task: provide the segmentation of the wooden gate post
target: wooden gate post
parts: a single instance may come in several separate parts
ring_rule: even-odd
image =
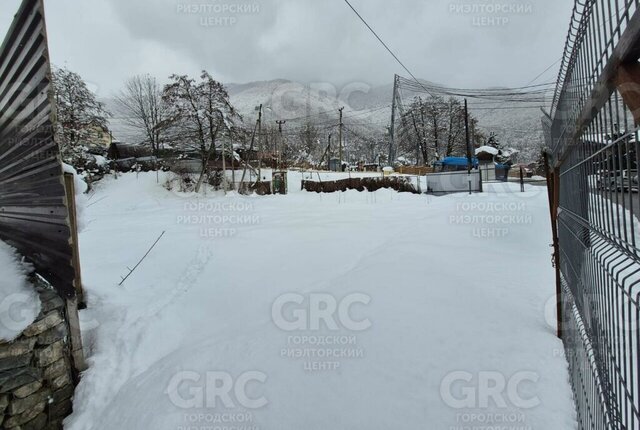
[[[73,261],[72,261],[75,272],[75,279],[74,284],[78,301],[78,306],[82,309],[85,305],[85,301],[83,288],[79,253],[78,237],[77,214],[75,195],[74,175],[70,173],[64,173],[64,180],[66,192],[66,197],[69,216],[69,221],[70,225],[73,255]]]
[[[636,126],[640,125],[640,65],[636,60],[634,63],[622,64],[618,66],[617,72],[614,80],[616,88],[622,97],[625,104],[633,115],[635,124]]]
[[[562,290],[560,264],[560,251],[558,233],[558,224],[559,188],[560,181],[558,168],[555,168],[552,172],[549,163],[549,155],[545,151],[544,156],[545,170],[547,181],[549,203],[552,228],[553,244],[553,263],[555,268],[556,294],[557,337],[563,338],[562,309]]]
[[[74,175],[70,173],[64,173],[64,180],[71,235],[73,257],[72,262],[75,273],[74,285],[77,295],[73,298],[66,298],[66,315],[69,323],[71,355],[75,372],[74,377],[76,384],[79,379],[79,373],[87,369],[87,365],[84,356],[79,318],[78,309],[86,307],[84,300],[79,253],[78,236],[77,217],[75,197],[75,192]]]

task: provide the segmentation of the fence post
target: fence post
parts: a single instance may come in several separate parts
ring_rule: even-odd
[[[74,175],[70,173],[64,173],[64,181],[71,234],[72,262],[75,273],[74,285],[77,295],[73,298],[67,298],[65,302],[66,303],[65,310],[69,324],[70,334],[69,332],[71,355],[75,371],[74,378],[77,384],[79,380],[79,373],[87,369],[83,351],[81,333],[78,313],[78,309],[86,307],[84,300],[84,293],[82,285],[81,268],[80,264],[78,240],[77,215],[76,211]]]
[[[552,173],[549,163],[549,156],[545,151],[544,156],[545,171],[547,180],[547,185],[550,211],[552,228],[553,244],[553,263],[555,270],[556,294],[557,336],[562,339],[563,335],[562,316],[562,287],[561,282],[559,242],[557,221],[559,198],[559,169],[555,168]]]
[[[75,197],[75,192],[74,175],[70,173],[64,173],[64,180],[66,195],[66,200],[69,216],[69,221],[71,232],[71,243],[73,255],[72,260],[75,276],[74,284],[78,301],[78,306],[82,309],[85,305],[85,301],[82,283],[81,268],[80,263],[78,239],[77,211]]]
[[[614,81],[619,92],[623,99],[624,103],[628,106],[629,110],[633,116],[635,125],[640,124],[640,94],[638,90],[640,82],[640,65],[638,65],[637,61],[630,62],[632,63],[621,64],[618,68]]]

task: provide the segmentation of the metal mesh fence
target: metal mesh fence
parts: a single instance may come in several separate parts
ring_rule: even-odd
[[[551,113],[552,123],[547,125],[553,182],[558,189],[551,193],[552,216],[557,228],[557,248],[559,266],[561,327],[581,429],[640,429],[640,339],[638,330],[640,289],[640,196],[638,192],[639,136],[635,118],[627,102],[638,90],[639,86],[620,81],[620,68],[637,66],[640,41],[640,13],[637,0],[586,0],[575,4]]]

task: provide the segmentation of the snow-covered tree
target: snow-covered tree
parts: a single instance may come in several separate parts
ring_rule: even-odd
[[[215,155],[217,143],[230,139],[237,123],[242,120],[230,102],[228,93],[221,83],[213,79],[209,73],[203,71],[198,82],[185,75],[172,75],[170,84],[166,85],[163,92],[163,99],[166,104],[168,116],[174,142],[179,148],[195,151],[199,154],[202,167],[195,189],[198,193],[208,171],[208,163]],[[225,149],[223,144],[223,154]],[[222,157],[224,163],[225,157]]]
[[[534,174],[541,176],[546,176],[547,172],[546,173],[545,156],[545,148],[542,148],[539,153],[538,156],[535,161],[535,165]]]
[[[96,95],[90,90],[80,75],[65,68],[54,68],[52,75],[52,85],[57,114],[57,122],[56,137],[64,161],[76,165],[78,161],[86,158],[86,152],[94,142],[92,141],[96,128],[107,130],[107,119],[108,113],[104,108],[103,104],[97,100]]]
[[[147,75],[138,75],[128,79],[125,83],[124,89],[115,98],[117,104],[124,116],[124,122],[145,136],[145,141],[156,155],[165,140],[166,134],[167,109],[162,96],[162,89],[153,76]]]
[[[416,154],[416,158],[422,158],[423,162],[428,165],[433,160],[447,156],[466,156],[466,141],[464,105],[460,100],[453,98],[446,99],[436,96],[425,99],[417,96],[400,117],[399,140],[399,147],[403,153],[409,155]],[[476,142],[482,138],[477,126],[478,120],[469,114],[469,124],[472,141]]]
[[[299,152],[307,157],[299,157],[307,159],[305,161],[314,162],[311,160],[316,160],[320,158],[323,149],[320,143],[320,134],[318,128],[310,121],[306,121],[298,134],[298,139],[300,144]]]
[[[496,133],[491,132],[485,144],[487,146],[497,149],[498,153],[495,158],[495,161],[505,164],[509,164],[513,163],[513,159],[518,153],[518,151],[512,148],[505,148],[499,139]]]

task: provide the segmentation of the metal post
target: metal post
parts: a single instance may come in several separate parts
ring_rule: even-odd
[[[394,81],[392,101],[392,109],[391,116],[390,135],[389,158],[388,162],[392,166],[395,159],[395,125],[396,103],[398,87],[398,76],[394,74]]]
[[[554,255],[553,256],[553,264],[555,268],[556,282],[556,296],[557,336],[561,339],[563,335],[562,316],[562,295],[560,259],[560,254],[557,219],[558,215],[559,191],[559,169],[556,169],[552,172],[550,168],[549,157],[545,152],[544,157],[545,171],[547,179],[548,196],[552,228],[553,244]]]

